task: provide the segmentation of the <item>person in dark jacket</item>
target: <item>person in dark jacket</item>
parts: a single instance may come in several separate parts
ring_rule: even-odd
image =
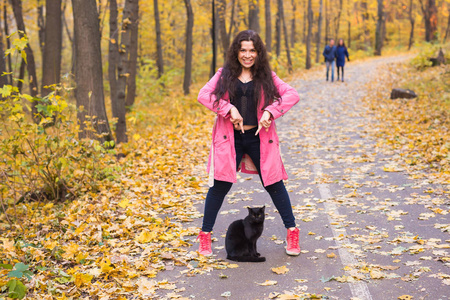
[[[340,69],[342,75],[341,79],[343,83],[344,81],[344,71],[345,61],[345,57],[347,57],[347,60],[350,61],[348,52],[343,39],[339,39],[338,45],[336,51],[336,55],[337,75],[337,79],[339,82],[340,76]]]
[[[323,52],[323,55],[325,59],[326,67],[326,79],[328,82],[329,74],[329,70],[331,66],[331,80],[333,83],[334,79],[335,60],[336,56],[336,48],[334,39],[330,39],[329,44],[328,46],[327,44]]]

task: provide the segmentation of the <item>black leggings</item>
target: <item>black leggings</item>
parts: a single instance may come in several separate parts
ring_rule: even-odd
[[[208,232],[212,231],[214,225],[219,211],[223,203],[225,197],[231,188],[233,183],[224,181],[214,180],[214,185],[209,190],[206,197],[202,229],[203,232]],[[259,135],[255,137],[256,128],[249,130],[242,134],[240,131],[235,131],[236,169],[237,169],[243,157],[244,153],[249,155],[255,165],[256,168],[262,181],[260,169],[260,144]],[[276,208],[279,212],[286,228],[295,227],[295,218],[293,214],[292,208],[288,193],[282,180],[271,185],[266,186],[265,189],[269,194]]]
[[[342,76],[341,78],[344,79],[344,66],[338,66],[337,69],[337,75],[339,79],[340,75],[340,70],[341,68]]]

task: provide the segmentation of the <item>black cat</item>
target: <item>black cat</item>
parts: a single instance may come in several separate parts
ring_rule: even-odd
[[[257,250],[256,244],[263,231],[264,220],[265,216],[265,206],[262,207],[252,208],[248,208],[249,213],[248,216],[243,219],[238,220],[231,223],[226,234],[225,245],[227,253],[227,259],[240,262],[264,262],[266,257],[261,257]]]

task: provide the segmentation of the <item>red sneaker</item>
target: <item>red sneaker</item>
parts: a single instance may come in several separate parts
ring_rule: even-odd
[[[300,229],[296,228],[292,230],[288,229],[287,232],[287,236],[286,241],[287,243],[286,250],[286,254],[296,256],[300,254],[299,237],[299,230]]]
[[[205,233],[207,232],[200,231],[199,236],[198,234],[197,241],[199,241],[200,242],[199,249],[198,251],[200,255],[206,256],[210,256],[212,255],[211,242],[211,232]]]

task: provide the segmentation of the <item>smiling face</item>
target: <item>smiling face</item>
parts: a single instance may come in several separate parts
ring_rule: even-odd
[[[248,69],[252,67],[255,63],[256,58],[257,56],[257,52],[253,44],[253,41],[243,41],[242,40],[240,49],[238,55],[238,59],[243,68]]]

